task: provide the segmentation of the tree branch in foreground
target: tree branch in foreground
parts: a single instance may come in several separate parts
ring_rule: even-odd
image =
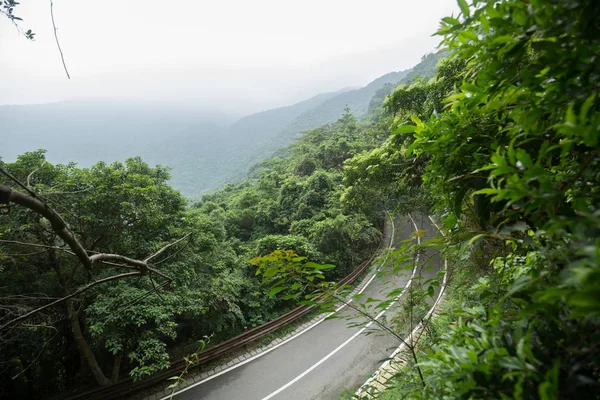
[[[61,303],[80,294],[81,294],[96,285],[114,280],[126,278],[135,276],[139,276],[142,274],[139,272],[131,272],[113,276],[98,280],[89,284],[84,286],[78,290],[70,294],[36,309],[33,310],[23,315],[13,319],[1,326],[0,327],[0,331],[1,331],[40,312],[46,309]]]
[[[143,276],[151,273],[166,279],[165,284],[172,282],[172,278],[152,267],[149,261],[164,253],[167,249],[188,238],[190,234],[164,246],[144,260],[133,259],[119,254],[96,253],[90,256],[79,241],[69,229],[62,217],[41,198],[11,175],[2,169],[1,171],[27,190],[30,194],[17,191],[5,185],[0,185],[0,204],[8,205],[14,203],[29,209],[46,218],[50,223],[54,232],[65,242],[71,250],[59,247],[29,244],[33,246],[50,248],[60,250],[76,256],[90,274],[93,266],[97,263],[132,269],[137,271],[112,276],[89,283],[70,294],[43,306],[35,309],[9,321],[0,326],[0,331],[12,326],[50,307],[54,306],[81,294],[99,284],[115,280],[137,276]],[[26,244],[21,242],[3,240],[3,242],[11,242],[17,244]],[[154,291],[158,290],[153,281]]]

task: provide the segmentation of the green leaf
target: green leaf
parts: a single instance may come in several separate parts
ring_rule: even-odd
[[[501,18],[501,15],[499,11],[497,10],[496,9],[493,3],[491,4],[490,4],[485,8],[486,12],[490,18]]]
[[[490,25],[488,20],[483,13],[482,15],[481,13],[480,19],[481,25],[484,32],[489,33],[490,31]]]
[[[469,30],[465,30],[459,33],[459,35],[463,35],[461,36],[472,41],[477,41],[478,39],[478,37],[473,31]]]
[[[520,149],[517,149],[516,156],[517,160],[521,162],[525,168],[529,168],[533,167],[533,162],[531,156],[523,149],[518,148]]]
[[[510,42],[514,40],[514,37],[509,35],[505,35],[501,36],[498,36],[494,38],[493,43],[496,44],[504,44]]]
[[[466,0],[457,0],[457,2],[462,12],[465,17],[469,17],[470,15],[470,10]]]
[[[320,265],[320,270],[326,270],[330,269],[335,268],[335,265],[333,264],[323,264],[325,265]]]
[[[478,234],[471,238],[467,243],[469,247],[471,246],[480,239],[488,235],[483,233],[482,234]]]
[[[286,287],[275,287],[271,289],[268,294],[270,296],[268,297],[273,297],[278,293],[286,289],[284,288]]]
[[[268,269],[263,273],[264,278],[265,277],[270,277],[276,275],[279,271],[280,270],[276,267],[273,267]]]
[[[582,106],[580,110],[580,115],[579,117],[582,125],[586,125],[588,120],[588,113],[594,102],[596,95],[592,93],[585,101]]]
[[[413,133],[416,131],[416,126],[412,125],[403,125],[394,131],[392,134],[396,135],[400,134],[404,134]]]
[[[451,25],[455,26],[460,24],[459,20],[453,17],[445,17],[441,20]]]
[[[483,93],[483,90],[474,84],[465,83],[461,86],[461,90],[464,92],[467,92],[475,94],[478,94]]]
[[[492,188],[485,188],[472,193],[475,195],[483,194],[486,195],[496,195],[500,192],[498,189]]]
[[[411,115],[411,119],[416,125],[416,126],[420,128],[424,128],[425,126],[425,125],[422,120],[418,118],[419,117],[413,115],[412,117]]]

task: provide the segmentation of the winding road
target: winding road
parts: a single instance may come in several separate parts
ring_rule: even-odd
[[[353,394],[399,345],[398,339],[378,331],[373,334],[373,324],[367,322],[350,328],[348,318],[357,317],[357,312],[348,307],[342,307],[338,312],[342,318],[322,320],[303,331],[290,340],[246,362],[184,388],[175,395],[174,400],[206,399],[211,400],[251,400],[284,399],[289,400],[328,399],[339,399],[344,393]],[[385,276],[377,273],[378,265],[372,266],[369,275],[369,283],[363,290],[362,302],[370,298],[384,299],[387,293],[399,287],[406,287],[412,279],[434,277],[441,268],[441,260],[434,255],[425,255],[430,269],[421,268],[403,275]],[[416,228],[425,230],[425,239],[435,236],[436,231],[428,217],[414,216],[397,217],[394,224],[386,224],[384,239],[394,247],[410,237]],[[392,317],[395,307],[405,299],[401,295],[395,304],[378,314],[378,318]]]

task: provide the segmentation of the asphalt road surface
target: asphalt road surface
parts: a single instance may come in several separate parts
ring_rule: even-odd
[[[354,322],[360,322],[357,312],[345,306],[339,313],[341,317],[324,321],[306,331],[294,339],[247,363],[220,375],[215,375],[186,388],[175,396],[176,400],[206,399],[211,400],[250,400],[283,399],[289,400],[338,399],[345,393],[352,393],[363,384],[366,380],[400,344],[398,339],[389,334],[374,330],[373,323],[366,329],[367,319],[358,326],[349,326],[349,317]],[[378,266],[373,265],[369,277],[375,276],[364,292],[361,302],[368,298],[383,299],[391,290],[406,286],[411,278],[411,271],[391,276],[375,273]],[[393,246],[399,246],[400,242],[409,238],[415,227],[409,216],[396,217]],[[424,255],[429,269],[420,268],[415,272],[414,283],[420,275],[426,278],[436,275],[441,266],[440,258]],[[436,235],[435,228],[426,216],[414,216],[414,221],[420,229],[425,229],[425,239]],[[392,306],[382,318],[391,317],[396,307]],[[388,226],[385,233],[388,243],[391,238],[391,230]],[[405,299],[400,297],[396,306]]]

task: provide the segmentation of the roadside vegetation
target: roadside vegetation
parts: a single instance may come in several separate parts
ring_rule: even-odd
[[[434,209],[442,218],[454,272],[443,315],[432,325],[427,345],[422,347],[418,362],[426,381],[423,386],[412,372],[404,371],[382,398],[413,398],[592,399],[600,397],[599,375],[600,241],[598,228],[600,224],[599,111],[598,93],[600,72],[596,59],[600,53],[600,5],[593,1],[475,1],[470,4],[460,0],[461,15],[444,19],[438,33],[452,55],[433,81],[397,88],[386,100],[386,108],[396,116],[394,133],[403,138],[391,153],[413,158],[416,164],[423,163],[422,185],[434,198]]]

